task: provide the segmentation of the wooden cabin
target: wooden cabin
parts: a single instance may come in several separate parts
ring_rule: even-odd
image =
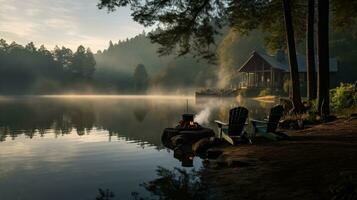
[[[282,89],[285,80],[289,79],[289,72],[290,72],[287,55],[285,55],[283,51],[278,51],[276,55],[273,56],[268,54],[256,51],[253,51],[245,63],[238,69],[238,73],[241,74],[240,88],[249,88],[254,87],[261,88]],[[299,69],[300,84],[306,83],[307,78],[306,73],[306,60],[305,56],[298,55],[297,57]],[[334,58],[330,58],[330,70],[331,76],[338,71],[337,60]]]

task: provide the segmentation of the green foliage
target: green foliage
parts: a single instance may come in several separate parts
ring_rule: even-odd
[[[291,81],[289,80],[285,80],[283,84],[283,90],[286,95],[289,95],[291,88]]]
[[[98,190],[98,194],[96,198],[96,200],[110,200],[114,198],[115,196],[115,194],[111,191],[108,189],[104,190],[100,188]]]
[[[260,93],[262,89],[260,88],[248,88],[246,89],[241,91],[241,95],[247,97],[257,97]]]
[[[311,124],[316,124],[317,122],[317,115],[316,111],[309,110],[307,114],[308,114],[307,117],[307,121]]]
[[[73,55],[74,56],[70,59],[70,63],[67,69],[67,73],[68,71],[72,77],[77,80],[87,80],[91,79],[94,73],[95,69],[96,62],[94,58],[93,53],[88,48],[87,50],[81,45]]]
[[[146,70],[144,65],[140,64],[138,64],[134,71],[134,76],[133,74],[135,84],[135,88],[137,92],[144,91],[146,91],[148,87],[148,83],[149,79],[148,74]]]
[[[158,31],[149,34],[152,41],[160,45],[159,54],[166,55],[175,52],[179,55],[185,55],[191,52],[195,55],[201,58],[214,60],[215,56],[215,50],[214,46],[217,42],[215,35],[219,34],[219,30],[227,24],[236,31],[246,34],[253,30],[258,29],[268,33],[266,43],[272,49],[280,49],[285,46],[285,29],[284,29],[282,4],[281,0],[276,0],[252,1],[248,0],[240,1],[198,1],[191,0],[177,1],[167,1],[163,0],[153,1],[101,0],[99,2],[99,9],[106,8],[110,11],[114,11],[117,7],[130,6],[134,11],[132,14],[134,20],[145,26],[153,26],[158,25]],[[305,23],[306,1],[298,0],[300,1],[292,1],[293,22],[296,27],[295,32],[299,41],[304,38],[305,32]]]
[[[162,55],[166,55],[170,54],[174,51],[176,51],[178,55],[185,55],[190,52],[195,52],[195,55],[207,59],[214,57],[214,51],[212,54],[211,48],[215,42],[214,35],[218,34],[217,29],[221,28],[223,24],[222,20],[226,14],[225,9],[227,4],[225,2],[217,1],[194,1],[190,0],[186,1],[166,1],[162,0],[156,1],[140,1],[136,0],[132,1],[124,0],[117,0],[111,1],[105,0],[101,0],[99,4],[99,8],[108,8],[109,11],[112,11],[119,7],[130,5],[133,11],[132,15],[134,20],[145,26],[151,26],[159,23],[159,31],[151,33],[149,36],[152,41],[160,45],[158,52]]]
[[[354,84],[342,83],[341,82],[340,86],[335,88],[330,91],[331,95],[331,106],[334,111],[339,111],[346,108],[349,108],[357,106],[357,89],[355,85]]]
[[[133,67],[140,63],[145,63],[145,68],[150,77],[149,87],[153,87],[162,91],[174,91],[183,87],[190,88],[213,86],[216,82],[216,66],[203,61],[198,62],[190,55],[184,56],[177,58],[173,56],[165,56],[161,57],[155,52],[158,48],[157,44],[152,44],[146,34],[144,33],[130,39],[116,43],[112,43],[112,46],[101,53],[96,54],[95,56],[97,63],[97,70],[95,74],[95,80],[101,83],[105,83],[104,87],[113,90],[118,89],[121,91],[130,92],[130,90],[135,90],[132,86],[136,84],[132,80]]]
[[[174,170],[170,170],[162,167],[158,167],[157,172],[158,178],[154,180],[147,183],[141,184],[145,189],[151,193],[151,195],[161,200],[167,200],[165,199],[175,200],[179,200],[183,199],[188,200],[196,200],[204,199],[202,188],[202,186],[198,177],[198,173],[194,171],[188,173],[185,169],[175,168]],[[149,199],[145,198],[139,197],[139,193],[132,193],[134,199]]]
[[[57,46],[56,46],[53,52],[54,59],[62,65],[65,70],[68,69],[69,65],[71,64],[71,60],[73,56],[73,53],[71,49],[64,47],[60,48]]]
[[[357,189],[355,181],[351,175],[341,175],[341,176],[334,184],[330,186],[331,200],[352,200],[357,199]]]
[[[351,33],[355,36],[357,36],[357,18],[356,14],[357,10],[357,1],[343,0],[332,0],[332,5],[334,9],[335,14],[332,20],[334,27],[339,30],[348,30],[349,33]]]
[[[152,79],[151,84],[154,88],[159,88],[162,90],[171,90],[179,88],[185,88],[206,87],[210,87],[216,83],[216,70],[215,66],[211,65],[206,65],[203,63],[196,63],[193,58],[184,57],[171,61],[167,66],[162,68],[156,76]],[[190,66],[190,68],[187,67]]]
[[[54,60],[51,53],[43,46],[39,49],[36,48],[33,43],[29,43],[24,47],[15,43],[7,44],[5,40],[1,40],[0,51],[0,92],[4,94],[10,94],[29,93],[33,92],[33,88],[38,81],[47,80],[52,80],[56,82],[59,82],[63,76],[63,71],[61,65]]]
[[[263,52],[265,51],[264,47],[263,49],[264,43],[263,39],[264,35],[261,31],[253,31],[248,35],[244,35],[238,32],[233,29],[229,29],[227,34],[225,34],[223,39],[220,43],[217,50],[218,58],[219,71],[218,75],[219,80],[218,85],[221,88],[225,88],[230,86],[230,84],[235,84],[237,85],[240,81],[235,72],[238,68],[244,64],[254,50]]]
[[[117,42],[110,42],[108,48],[102,52],[95,54],[95,59],[97,63],[97,69],[101,68],[103,70],[114,70],[120,73],[132,74],[134,67],[140,63],[144,63],[147,70],[149,74],[154,74],[158,72],[160,68],[165,66],[174,58],[170,57],[159,57],[157,53],[158,45],[150,43],[150,40],[144,32],[132,38],[125,40],[121,40]]]
[[[273,95],[284,96],[284,93],[280,90],[276,90],[272,91],[271,88],[248,88],[240,91],[242,92],[240,93],[242,96],[251,97],[260,97],[264,96]]]
[[[5,94],[22,94],[45,93],[51,93],[65,90],[65,84],[66,85],[72,88],[73,83],[77,81],[77,77],[81,77],[85,79],[90,79],[93,75],[95,68],[95,61],[92,53],[88,50],[86,51],[82,45],[74,55],[71,50],[64,47],[61,49],[57,47],[52,51],[47,50],[42,44],[39,49],[31,42],[25,46],[25,47],[14,42],[7,44],[6,40],[0,39],[0,93]]]
[[[317,101],[316,99],[314,100],[310,100],[305,103],[304,104],[307,109],[307,113],[306,111],[307,116],[305,120],[308,124],[316,124],[317,122],[317,116],[318,118],[317,111]]]
[[[260,91],[258,96],[263,96],[272,95],[272,92],[270,88],[267,88],[263,89]]]
[[[152,41],[160,45],[160,53],[165,54],[169,53],[173,51],[178,51],[179,55],[184,55],[191,51],[203,58],[208,58],[215,55],[209,52],[211,45],[216,43],[214,35],[219,33],[224,24],[229,24],[230,27],[243,34],[247,34],[252,30],[259,29],[264,32],[269,33],[266,38],[266,45],[269,50],[274,50],[281,49],[286,47],[285,32],[282,4],[282,0],[266,0],[256,1],[246,0],[234,1],[230,0],[218,1],[191,0],[175,1],[157,0],[153,1],[123,0],[99,0],[99,9],[106,8],[110,11],[115,11],[117,7],[130,6],[134,12],[132,14],[134,20],[146,26],[151,26],[158,25],[160,30],[150,35]],[[331,11],[334,26],[340,30],[345,30],[352,31],[356,35],[357,29],[356,22],[357,18],[355,14],[357,9],[357,5],[356,1],[342,0],[333,0],[331,3]],[[292,13],[295,36],[297,43],[301,43],[305,38],[307,3],[305,0],[290,1]]]

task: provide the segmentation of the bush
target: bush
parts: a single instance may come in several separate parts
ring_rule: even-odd
[[[267,89],[263,89],[260,91],[258,96],[265,96],[273,94],[272,93],[271,89],[269,88],[265,88]]]
[[[292,85],[290,80],[285,80],[283,84],[283,90],[285,93],[285,94],[289,96],[290,91],[291,87],[291,85]]]
[[[330,91],[331,95],[331,108],[335,111],[341,111],[342,109],[356,107],[357,105],[357,91],[354,84],[342,83],[341,82],[340,86],[335,88]]]
[[[260,88],[248,88],[246,89],[241,91],[241,95],[247,97],[255,97],[259,95],[261,90]]]

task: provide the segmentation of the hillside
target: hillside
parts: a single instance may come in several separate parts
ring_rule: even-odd
[[[159,88],[165,90],[169,90],[180,87],[191,87],[191,88],[208,86],[212,87],[216,82],[217,77],[216,65],[209,64],[205,61],[198,61],[189,55],[184,57],[166,56],[161,57],[156,53],[158,47],[156,44],[152,44],[146,34],[143,33],[133,38],[116,43],[110,42],[108,48],[102,52],[98,52],[95,56],[97,63],[97,70],[95,74],[95,80],[108,89],[124,91],[129,91],[133,88],[132,78],[135,67],[139,64],[143,64],[148,72],[150,79],[150,85],[154,88]]]

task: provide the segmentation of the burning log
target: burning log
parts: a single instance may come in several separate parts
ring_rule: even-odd
[[[214,131],[211,129],[202,127],[202,126],[195,122],[194,121],[194,115],[192,114],[182,114],[182,119],[179,123],[175,128],[168,128],[164,129],[164,132],[162,136],[162,140],[163,144],[169,148],[174,148],[172,147],[183,145],[181,144],[186,144],[190,143],[191,144],[203,138],[214,137],[215,135]]]

